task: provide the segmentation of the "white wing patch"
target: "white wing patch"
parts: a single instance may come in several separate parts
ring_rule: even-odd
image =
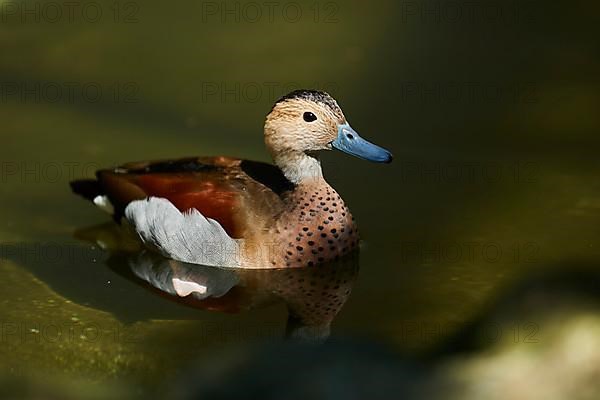
[[[143,200],[132,201],[125,209],[125,215],[128,221],[133,224],[135,230],[146,245],[158,251],[165,256],[180,261],[211,266],[234,267],[241,267],[240,250],[243,240],[236,240],[230,237],[219,223],[212,219],[204,217],[199,211],[193,209],[189,212],[181,213],[168,199],[153,197]]]

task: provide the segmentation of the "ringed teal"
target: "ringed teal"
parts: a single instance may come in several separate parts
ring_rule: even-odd
[[[334,260],[357,249],[359,237],[354,219],[342,198],[324,179],[317,151],[336,149],[366,160],[383,163],[390,163],[393,157],[388,151],[361,138],[349,124],[337,102],[325,92],[313,90],[296,90],[279,99],[267,116],[264,128],[265,144],[275,163],[271,164],[222,156],[128,163],[116,168],[97,171],[97,180],[79,180],[71,183],[73,190],[87,198],[103,209],[112,213],[117,221],[124,220],[148,248],[178,261],[211,266],[250,268],[287,268],[312,266]]]

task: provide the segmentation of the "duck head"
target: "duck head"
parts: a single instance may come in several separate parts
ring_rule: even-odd
[[[321,178],[322,174],[319,161],[316,155],[318,151],[336,149],[359,158],[380,163],[388,163],[392,161],[392,154],[384,149],[363,139],[348,123],[341,109],[333,98],[325,92],[313,90],[296,90],[283,97],[276,102],[271,111],[267,116],[264,129],[266,145],[276,163],[290,181],[297,183],[308,178]]]

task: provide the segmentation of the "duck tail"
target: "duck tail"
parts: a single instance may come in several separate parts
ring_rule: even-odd
[[[82,179],[80,180],[74,180],[69,183],[71,189],[74,193],[92,201],[98,196],[104,195],[104,191],[98,181],[94,179]]]
[[[99,181],[91,179],[84,179],[72,181],[70,183],[71,188],[74,193],[79,195],[92,202],[102,210],[113,216],[116,222],[119,222],[121,214],[115,213],[115,209],[112,204]]]

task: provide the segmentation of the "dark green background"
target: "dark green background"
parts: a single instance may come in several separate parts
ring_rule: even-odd
[[[111,277],[100,252],[72,238],[74,230],[105,221],[106,217],[69,192],[69,179],[92,175],[93,169],[133,160],[219,154],[269,160],[262,141],[262,123],[273,102],[292,88],[328,89],[341,105],[349,121],[362,136],[393,151],[396,160],[390,165],[373,165],[338,153],[323,155],[324,174],[353,210],[363,234],[361,272],[352,297],[334,324],[333,333],[340,336],[370,336],[409,350],[428,346],[432,338],[406,326],[456,326],[469,319],[513,281],[562,261],[600,259],[600,192],[598,155],[600,119],[598,31],[600,5],[593,1],[531,2],[396,2],[292,2],[299,18],[281,13],[290,2],[275,3],[272,19],[262,2],[95,2],[103,16],[81,15],[85,2],[76,5],[72,22],[66,14],[55,23],[50,3],[0,1],[0,158],[2,162],[0,239],[5,245],[30,246],[40,242],[80,246],[85,262],[72,258],[46,265],[45,259],[3,260],[5,300],[0,307],[3,320],[28,324],[71,320],[73,311],[39,308],[48,298],[85,306],[76,317],[104,324],[132,297],[147,296],[148,309],[128,308],[127,324],[139,319],[143,333],[133,348],[107,341],[75,351],[70,341],[61,348],[48,344],[0,347],[7,371],[15,365],[26,375],[53,373],[99,381],[156,383],[165,359],[170,371],[178,371],[177,357],[196,358],[221,334],[204,334],[205,341],[196,340],[193,332],[210,322],[217,333],[232,328],[242,343],[245,331],[269,323],[283,327],[283,308],[272,308],[233,317],[180,308],[134,286],[115,295],[105,284]],[[259,6],[263,16],[253,23],[255,6]],[[98,298],[108,299],[102,307],[90,306]],[[102,360],[90,365],[90,351]],[[501,250],[499,256],[485,252],[491,248]],[[148,316],[160,308],[158,320]],[[83,268],[88,280],[77,279]],[[234,13],[220,15],[223,6]],[[432,340],[444,338],[444,328]],[[460,256],[447,255],[458,247]],[[35,12],[24,15],[20,6]],[[75,87],[71,98],[66,87]]]

